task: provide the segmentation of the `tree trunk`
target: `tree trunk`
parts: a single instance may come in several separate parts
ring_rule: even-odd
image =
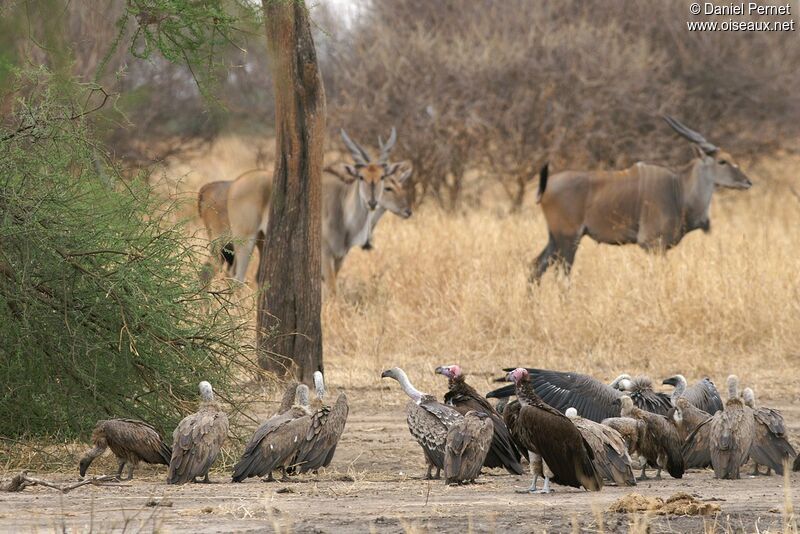
[[[266,34],[274,87],[276,122],[276,159],[269,221],[261,254],[264,259],[259,266],[258,283],[262,291],[259,296],[257,318],[257,345],[259,364],[265,369],[280,375],[292,373],[299,379],[310,383],[314,371],[323,369],[322,355],[320,234],[321,230],[321,175],[325,126],[325,96],[305,4],[302,0],[264,0]]]

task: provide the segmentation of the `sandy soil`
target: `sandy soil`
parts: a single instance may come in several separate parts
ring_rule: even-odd
[[[114,487],[83,487],[63,496],[50,489],[34,487],[15,494],[0,494],[0,530],[4,532],[58,531],[81,532],[95,531],[230,532],[255,531],[344,532],[395,532],[414,531],[629,532],[634,522],[649,523],[650,532],[782,532],[785,493],[783,477],[747,477],[738,481],[716,481],[710,471],[691,471],[682,479],[641,482],[637,488],[606,487],[598,494],[557,486],[557,492],[547,496],[522,493],[530,479],[491,471],[474,486],[446,487],[441,481],[423,481],[424,467],[421,452],[408,432],[401,404],[379,409],[364,402],[352,404],[350,417],[331,470],[317,475],[308,475],[291,482],[263,483],[254,479],[242,484],[228,484],[226,472],[213,473],[213,484],[170,487],[163,484],[164,469],[140,468],[134,481]],[[688,492],[700,500],[719,504],[722,512],[715,517],[655,516],[644,518],[606,511],[614,501],[632,492],[665,498],[677,492]],[[793,436],[800,434],[800,402],[782,407]],[[40,477],[59,481],[77,480],[77,475],[36,473]],[[800,473],[792,473],[792,485],[800,489]],[[352,391],[349,398],[368,398],[365,392]]]

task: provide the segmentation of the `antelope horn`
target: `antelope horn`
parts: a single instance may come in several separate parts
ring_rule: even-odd
[[[340,129],[340,133],[343,140],[348,149],[349,149],[354,160],[357,165],[368,165],[370,160],[368,155],[362,147],[349,138],[344,129]]]
[[[661,116],[669,126],[681,136],[698,145],[707,154],[712,154],[718,151],[718,147],[708,141],[699,133],[687,127],[676,119],[667,115]]]
[[[390,152],[394,146],[397,139],[396,128],[394,126],[391,131],[390,136],[385,145],[384,144],[381,137],[378,138],[380,150],[380,154],[379,163],[384,164],[388,163],[388,157]]]

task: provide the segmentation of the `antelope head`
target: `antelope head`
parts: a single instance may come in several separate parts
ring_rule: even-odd
[[[752,182],[740,168],[731,155],[708,141],[699,133],[687,127],[674,118],[669,116],[662,117],[672,129],[692,143],[704,174],[712,179],[714,185],[734,189],[748,189],[752,186]]]
[[[414,170],[410,166],[402,170],[384,178],[383,191],[382,199],[380,203],[383,208],[403,218],[409,218],[412,214],[410,189],[408,180]]]
[[[360,198],[368,207],[370,211],[374,211],[383,198],[386,179],[396,173],[401,163],[389,164],[388,157],[397,140],[396,129],[394,127],[385,145],[379,136],[380,157],[373,163],[366,151],[349,137],[342,128],[341,133],[342,138],[354,160],[354,165],[345,165],[346,172],[354,179],[358,181],[358,189]]]

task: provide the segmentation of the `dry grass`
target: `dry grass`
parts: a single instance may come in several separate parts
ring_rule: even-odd
[[[721,383],[727,374],[735,372],[765,400],[800,388],[792,372],[800,362],[800,238],[800,202],[789,190],[800,166],[800,159],[786,154],[747,169],[757,185],[747,193],[720,191],[712,204],[712,233],[693,233],[664,257],[648,255],[636,247],[597,246],[587,238],[581,243],[571,281],[548,273],[539,287],[530,288],[526,281],[529,263],[545,244],[545,224],[539,209],[529,197],[521,213],[508,216],[502,207],[448,214],[426,204],[407,221],[388,215],[377,229],[374,251],[352,250],[340,274],[338,299],[325,301],[323,315],[326,366],[331,382],[346,388],[381,389],[380,370],[396,365],[404,367],[418,386],[429,391],[442,391],[444,382],[432,372],[438,364],[459,362],[480,389],[487,389],[500,367],[520,364],[585,372],[607,379],[623,371],[662,377],[680,372],[691,378],[709,375]],[[171,168],[168,175],[185,177],[176,188],[189,198],[209,178],[189,169],[214,169],[213,179],[234,176],[253,165],[255,149],[248,151],[229,138],[199,159]],[[397,388],[390,388],[385,401],[400,401]]]

